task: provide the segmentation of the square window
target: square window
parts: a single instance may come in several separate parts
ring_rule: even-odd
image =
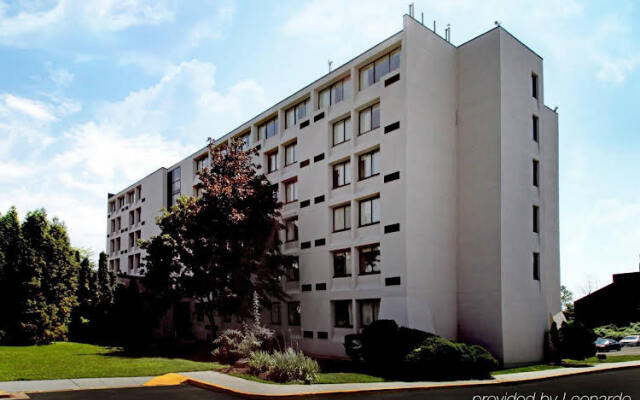
[[[333,166],[333,189],[348,185],[351,183],[351,177],[352,173],[350,161],[346,161]]]
[[[335,146],[350,140],[351,136],[351,121],[350,117],[346,118],[333,124],[333,145]]]
[[[380,273],[380,250],[379,243],[375,245],[367,246],[359,248],[359,274],[362,275],[372,274],[376,274]]]
[[[360,216],[359,223],[361,227],[378,223],[380,222],[380,208],[379,197],[375,197],[360,201]]]
[[[340,328],[349,328],[353,327],[352,306],[352,300],[340,300],[338,301],[334,301],[334,326]]]
[[[361,135],[379,127],[380,125],[380,105],[381,104],[377,103],[360,111],[359,116],[359,134]]]
[[[333,232],[338,232],[350,229],[351,227],[350,219],[351,211],[351,205],[344,205],[344,206],[333,208]]]
[[[362,328],[377,320],[378,320],[379,310],[380,306],[380,302],[379,298],[374,300],[363,300],[359,301],[360,315],[360,327]]]
[[[379,149],[374,150],[374,151],[364,154],[359,157],[359,179],[362,180],[379,174]]]
[[[334,277],[345,277],[351,275],[351,252],[348,248],[344,250],[334,251],[333,254],[333,269]]]

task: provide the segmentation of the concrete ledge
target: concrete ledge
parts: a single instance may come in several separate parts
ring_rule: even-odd
[[[473,386],[485,386],[501,384],[517,384],[523,382],[546,380],[566,376],[599,372],[611,370],[640,367],[640,361],[631,361],[629,362],[600,364],[589,367],[567,367],[556,369],[499,375],[492,379],[437,382],[388,382],[366,383],[294,385],[268,384],[244,379],[213,371],[203,371],[180,374],[168,374],[149,381],[144,385],[153,385],[188,384],[211,390],[233,393],[240,395],[258,398],[263,397],[278,397],[366,392],[400,390],[430,389]]]

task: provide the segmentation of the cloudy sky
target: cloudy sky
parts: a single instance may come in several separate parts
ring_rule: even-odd
[[[231,1],[60,0],[0,1],[0,212],[15,204],[21,213],[41,206],[67,223],[74,245],[92,248],[96,254],[105,247],[106,193],[117,190],[161,166],[167,166],[205,144],[206,137],[217,137],[326,72],[328,58],[338,65],[401,29],[408,2],[323,0],[239,2]],[[426,22],[451,23],[453,44],[459,44],[493,27],[495,20],[544,57],[546,104],[560,109],[560,201],[562,281],[580,296],[588,284],[601,286],[609,282],[611,273],[637,270],[640,248],[640,132],[638,120],[640,105],[640,0],[608,2],[573,0],[506,1],[441,0],[416,2],[417,15],[424,12]]]

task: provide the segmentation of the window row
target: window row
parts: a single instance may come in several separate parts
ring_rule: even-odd
[[[380,149],[375,149],[375,150],[362,154],[358,156],[358,179],[363,180],[380,174]],[[352,176],[351,160],[346,160],[332,165],[332,187],[335,189],[351,184]]]
[[[337,328],[352,328],[354,324],[352,308],[353,300],[332,300],[333,316],[333,325]],[[374,321],[378,320],[380,305],[380,299],[365,299],[356,301],[359,313],[360,328],[367,326]],[[286,303],[288,326],[301,326],[301,306],[299,301],[291,301]],[[278,325],[282,324],[281,311],[281,302],[272,302],[270,306],[270,320],[271,324]]]
[[[400,68],[401,50],[398,48],[370,63],[360,69],[360,91],[372,85],[380,80],[383,76],[392,71]]]
[[[356,248],[357,256],[357,275],[366,275],[379,274],[381,270],[380,267],[381,260],[380,255],[380,243],[373,244],[362,246]],[[353,275],[352,253],[350,248],[331,251],[333,278],[338,278],[349,277]],[[285,278],[289,282],[298,282],[300,278],[298,257],[295,261],[290,269],[288,269]]]
[[[265,153],[267,170],[267,173],[271,173],[276,171],[279,169],[280,163],[279,150],[275,149]],[[284,166],[286,167],[293,164],[297,162],[297,142],[293,142],[288,144],[284,146]]]
[[[113,200],[109,202],[109,212],[114,212],[119,209],[126,205],[130,205],[137,202],[141,200],[141,185],[138,185],[137,187],[129,191],[124,195],[119,196],[118,198]]]

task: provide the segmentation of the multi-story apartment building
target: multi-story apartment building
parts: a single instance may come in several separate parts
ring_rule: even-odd
[[[317,355],[344,356],[343,338],[376,319],[390,318],[402,325],[485,346],[506,365],[542,359],[543,337],[552,315],[560,310],[558,214],[558,115],[544,105],[542,58],[499,26],[457,47],[406,15],[402,30],[216,140],[218,146],[237,136],[258,150],[267,179],[278,185],[287,229],[282,234],[284,252],[298,256],[300,269],[282,282],[291,299],[273,304],[265,317],[270,326],[299,339],[304,350]],[[177,195],[198,195],[196,171],[209,161],[206,147],[174,165],[160,169],[109,198],[108,243],[112,268],[135,276],[141,257],[134,240],[158,233],[154,221],[161,208],[174,203]],[[205,322],[193,313],[194,324],[201,327]],[[220,327],[230,320],[221,316]],[[205,329],[196,330],[196,335],[205,335]]]

